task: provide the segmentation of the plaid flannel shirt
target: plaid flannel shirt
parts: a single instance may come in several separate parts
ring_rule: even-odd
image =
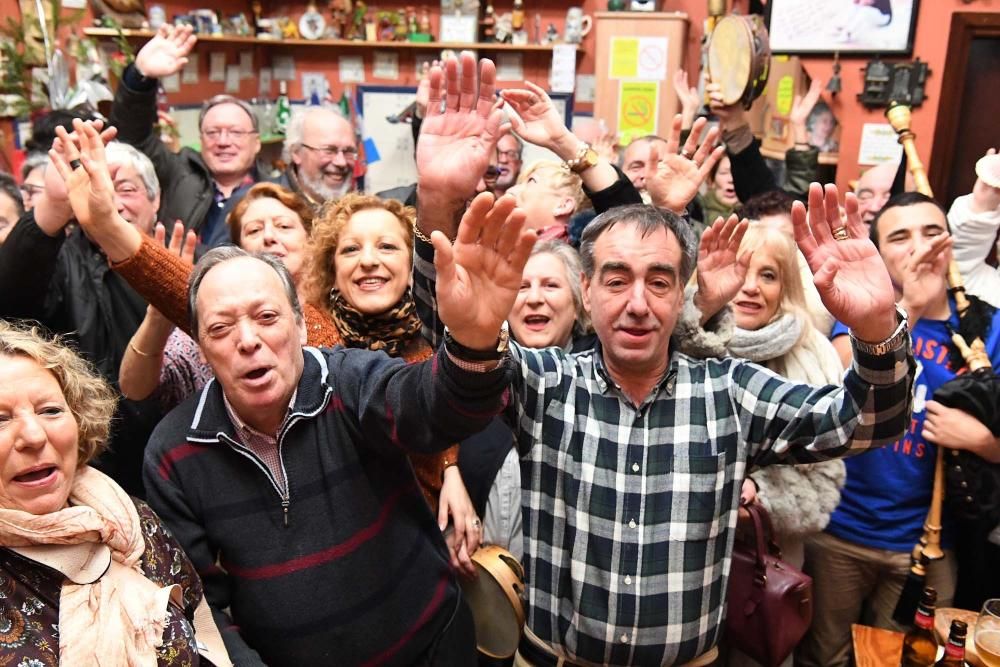
[[[508,414],[522,458],[522,496],[528,628],[556,653],[576,662],[613,665],[669,665],[687,662],[716,645],[722,626],[741,484],[750,467],[775,463],[806,463],[855,454],[898,440],[909,422],[914,366],[908,337],[894,351],[877,357],[854,349],[855,362],[842,387],[817,388],[791,382],[753,363],[734,359],[696,359],[674,352],[666,373],[639,407],[633,404],[609,377],[601,362],[601,348],[569,355],[555,348],[531,350],[511,344],[511,356],[517,367]],[[429,333],[440,330],[434,310],[433,267],[429,250],[418,243],[414,292]]]

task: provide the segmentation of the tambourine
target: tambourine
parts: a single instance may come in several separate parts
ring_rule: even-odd
[[[524,604],[522,600],[524,589],[524,573],[520,562],[508,551],[498,546],[488,545],[478,549],[472,556],[478,575],[474,580],[461,580],[464,594],[473,614],[478,650],[488,656],[495,658],[508,658],[516,652],[525,621]]]
[[[748,110],[752,103],[764,90],[769,75],[770,50],[768,33],[762,19],[757,15],[745,16],[730,15],[720,20],[713,29],[708,48],[708,72],[710,80],[721,87],[722,101],[726,106],[740,103]]]

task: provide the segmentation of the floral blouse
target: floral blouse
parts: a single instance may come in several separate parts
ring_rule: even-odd
[[[51,667],[59,664],[58,607],[63,577],[59,572],[0,547],[0,667]],[[179,584],[183,593],[184,609],[179,609],[172,602],[168,606],[168,621],[165,628],[162,645],[157,649],[158,666],[193,667],[207,664],[198,655],[191,622],[196,607],[203,594],[201,582],[193,566],[178,543],[148,505],[134,498],[146,543],[141,568],[146,577],[161,586]]]

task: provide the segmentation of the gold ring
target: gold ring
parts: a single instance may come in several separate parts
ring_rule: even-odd
[[[846,227],[844,226],[840,226],[832,229],[832,233],[835,240],[840,241],[845,241],[850,239],[850,237]]]

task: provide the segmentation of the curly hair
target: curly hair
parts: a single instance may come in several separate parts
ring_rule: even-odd
[[[0,357],[24,357],[33,360],[41,367],[51,372],[59,384],[68,406],[78,425],[78,435],[79,467],[84,466],[105,448],[109,434],[112,416],[116,407],[117,397],[108,382],[101,377],[93,366],[76,353],[61,337],[47,338],[37,326],[17,325],[0,320]]]
[[[242,219],[250,205],[253,201],[266,198],[275,199],[298,215],[307,233],[311,231],[314,218],[314,211],[308,202],[294,192],[274,183],[265,182],[256,184],[249,189],[246,194],[229,213],[226,223],[229,228],[231,241],[237,245],[241,245]]]
[[[414,232],[416,221],[416,209],[394,200],[384,200],[376,196],[354,193],[350,193],[336,200],[329,200],[322,208],[314,221],[311,238],[312,247],[310,272],[314,292],[311,299],[315,302],[324,304],[328,295],[335,285],[335,254],[341,233],[356,212],[369,209],[382,209],[395,216],[404,232],[403,237],[407,247],[408,255],[412,258],[414,242]]]

